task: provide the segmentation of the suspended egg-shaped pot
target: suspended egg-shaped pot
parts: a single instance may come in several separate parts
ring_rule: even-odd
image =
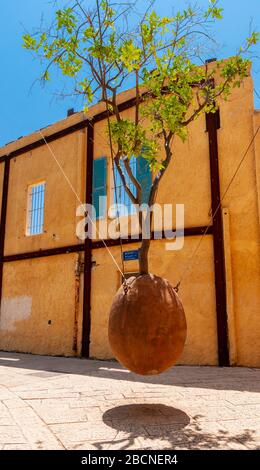
[[[129,370],[142,375],[150,375],[159,374],[176,363],[183,350],[186,338],[187,326],[183,307],[180,300],[173,287],[167,280],[152,274],[147,274],[127,279],[126,292],[122,285],[114,298],[109,317],[109,339],[110,345],[116,359]]]

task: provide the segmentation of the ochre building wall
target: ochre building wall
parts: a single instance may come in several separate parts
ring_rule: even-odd
[[[75,308],[75,268],[76,254],[67,254],[52,257],[6,263],[4,269],[3,295],[1,309],[1,322],[0,339],[1,349],[9,351],[19,351],[39,354],[62,355],[71,355],[73,351]]]
[[[233,292],[227,291],[228,296],[233,296],[233,305],[235,321],[236,355],[236,363],[240,365],[255,366],[260,366],[260,260],[259,205],[256,172],[256,162],[259,162],[260,154],[255,152],[254,143],[259,142],[260,136],[259,133],[247,152],[248,147],[254,136],[254,122],[253,81],[249,77],[244,83],[241,89],[235,89],[229,102],[220,101],[221,115],[221,127],[218,132],[219,160],[221,191],[223,195],[243,156],[247,153],[222,203],[223,207],[228,209],[229,215],[231,264]]]
[[[83,252],[4,263],[0,329],[0,349],[52,355],[81,355],[83,297],[83,275],[79,267]],[[76,237],[76,208],[85,197],[86,151],[86,130],[81,130],[54,141],[50,145],[75,191],[71,189],[45,145],[19,156],[11,160],[5,243],[5,255],[10,255],[83,243]],[[260,203],[260,130],[222,203],[230,358],[231,364],[260,367],[260,231],[259,227]],[[200,241],[200,235],[185,237],[184,248],[178,251],[166,251],[164,239],[151,242],[150,271],[168,278],[175,286],[185,270],[179,293],[187,315],[188,335],[184,351],[178,363],[189,364],[217,365],[218,361],[217,330],[213,246],[213,236],[207,233],[194,257],[190,260]],[[173,141],[173,159],[160,187],[156,203],[185,204],[185,228],[205,226],[211,222],[211,208],[209,146],[204,115],[197,120],[191,124],[187,141],[183,144],[178,138]],[[241,89],[236,89],[228,102],[219,101],[220,127],[218,134],[220,188],[223,195],[247,147],[260,124],[260,113],[253,110],[253,85],[250,76]],[[107,328],[110,305],[122,279],[105,248],[92,250],[94,264],[92,271],[90,356],[101,359],[113,358],[108,342]],[[25,234],[28,185],[39,181],[46,181],[44,234],[29,237]],[[105,156],[110,160],[105,120],[94,125],[94,158]],[[47,135],[77,123],[86,117],[80,112],[42,131]],[[40,137],[35,133],[0,149],[0,157]],[[107,182],[108,203],[112,202],[111,191],[112,172],[110,161]],[[137,271],[137,262],[125,262],[126,272]],[[112,247],[111,251],[117,262],[121,263],[120,247]],[[89,111],[90,116],[103,109],[100,103]],[[132,98],[133,91],[122,93],[121,101]],[[2,188],[4,163],[0,163],[0,183]],[[130,243],[124,250],[139,248],[137,243]],[[133,110],[129,109],[123,113],[131,118]]]
[[[191,272],[187,276],[181,292],[181,297],[184,304],[187,319],[188,333],[185,349],[179,362],[183,364],[205,364],[216,365],[218,361],[217,354],[216,320],[215,315],[215,301],[212,245],[211,235],[204,238],[202,249],[199,253],[196,262],[196,281]],[[99,249],[94,254],[94,259],[98,266],[93,268],[92,281],[92,318],[90,352],[91,357],[111,358],[112,354],[108,345],[107,331],[109,312],[113,297],[120,285],[121,278],[115,265],[111,265],[111,258],[105,249]],[[162,239],[151,243],[150,263],[151,271],[166,278],[175,285],[178,280],[188,256],[195,248],[198,241],[197,237],[188,237],[183,250],[177,251],[165,251],[165,243]],[[110,250],[120,264],[120,247],[115,247]],[[137,265],[135,261],[131,261],[126,269],[131,272],[136,271]],[[138,244],[130,244],[129,249],[138,249]],[[189,288],[193,282],[193,289]]]

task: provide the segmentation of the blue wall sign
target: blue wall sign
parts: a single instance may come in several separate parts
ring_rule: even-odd
[[[123,252],[123,260],[126,261],[134,260],[138,260],[139,256],[138,250],[129,250],[131,251],[127,251]]]

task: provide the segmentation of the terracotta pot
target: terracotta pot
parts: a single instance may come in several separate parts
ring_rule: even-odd
[[[109,319],[109,342],[115,357],[120,363],[133,372],[143,375],[151,375],[158,374],[175,364],[183,350],[185,342],[187,329],[184,310],[180,300],[173,287],[167,280],[152,274],[146,274],[136,278],[132,277],[127,280],[128,291],[125,295],[122,285],[114,298]]]

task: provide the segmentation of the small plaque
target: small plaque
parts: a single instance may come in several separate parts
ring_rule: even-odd
[[[138,250],[129,250],[131,251],[127,251],[123,252],[123,260],[126,261],[134,260],[138,260],[139,256]]]

